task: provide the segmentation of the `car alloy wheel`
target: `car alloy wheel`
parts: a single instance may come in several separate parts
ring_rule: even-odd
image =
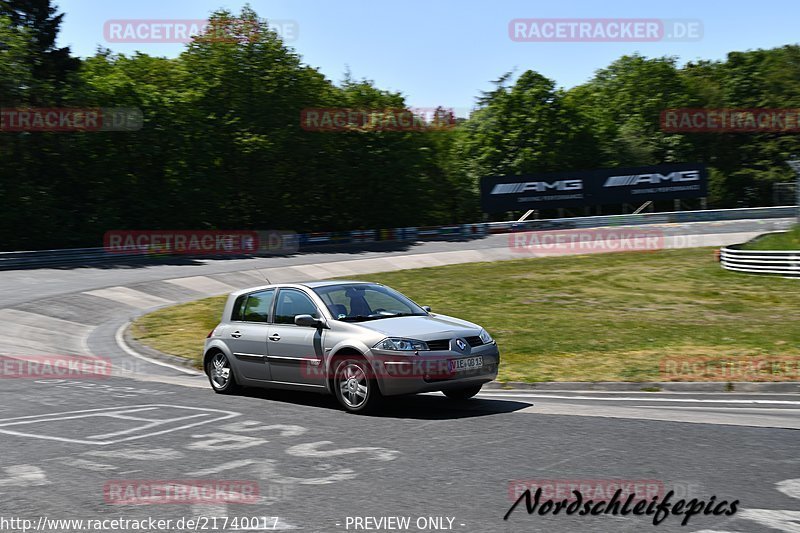
[[[378,403],[380,396],[377,384],[370,375],[366,361],[354,359],[348,359],[337,363],[334,382],[336,396],[345,409],[351,412],[366,412],[370,410]]]
[[[207,372],[211,385],[215,392],[222,393],[229,393],[234,391],[237,386],[230,363],[226,355],[221,352],[216,352],[207,365]]]

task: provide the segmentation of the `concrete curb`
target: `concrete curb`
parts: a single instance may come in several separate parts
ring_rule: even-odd
[[[800,382],[635,382],[538,382],[534,383],[522,382],[495,382],[484,385],[484,389],[499,390],[579,391],[662,392],[734,392],[785,393],[800,393]]]
[[[145,360],[150,359],[191,370],[197,375],[202,375],[202,371],[193,365],[192,362],[180,357],[164,353],[139,342],[132,337],[130,330],[133,322],[129,322],[125,326],[123,334],[123,339],[128,349],[137,353]],[[125,348],[118,343],[119,347],[126,351]]]

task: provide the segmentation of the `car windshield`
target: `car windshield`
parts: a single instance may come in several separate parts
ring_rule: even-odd
[[[343,284],[319,287],[314,290],[327,306],[334,319],[338,320],[355,322],[393,318],[404,316],[424,316],[428,314],[415,303],[397,291],[378,284]]]

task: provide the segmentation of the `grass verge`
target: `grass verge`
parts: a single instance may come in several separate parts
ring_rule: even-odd
[[[782,233],[775,233],[769,234],[751,241],[741,247],[745,250],[753,250],[766,251],[771,250],[775,251],[790,250],[800,250],[800,225],[795,225],[787,231]]]
[[[711,248],[556,257],[446,266],[369,275],[359,279],[381,282],[398,289],[422,305],[431,305],[435,312],[457,316],[483,325],[498,341],[503,357],[499,379],[506,381],[648,381],[688,380],[684,377],[669,378],[660,372],[661,362],[682,358],[781,357],[796,360],[800,353],[800,280],[742,275],[725,271],[714,260]],[[218,321],[225,298],[217,297],[164,309],[137,319],[131,331],[136,339],[164,352],[199,360],[204,337]],[[797,373],[770,375],[761,380],[798,379]],[[690,376],[694,381],[719,380],[711,374]]]

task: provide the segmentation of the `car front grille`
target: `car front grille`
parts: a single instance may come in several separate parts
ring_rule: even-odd
[[[470,337],[466,337],[465,339],[467,342],[471,347],[475,347],[480,346],[484,344],[480,337],[478,336],[474,336]]]
[[[426,341],[430,350],[449,350],[451,339],[440,339],[438,340]],[[465,338],[466,342],[472,347],[482,346],[484,344],[478,335]]]
[[[450,339],[442,339],[438,340],[426,341],[426,342],[430,350],[434,351],[439,350],[449,350],[450,346]]]

